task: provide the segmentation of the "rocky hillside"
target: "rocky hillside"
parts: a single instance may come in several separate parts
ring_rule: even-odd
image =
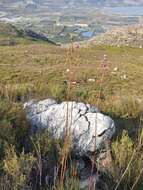
[[[96,37],[92,38],[89,42],[90,44],[103,45],[120,46],[126,46],[137,47],[142,48],[143,46],[143,25],[135,25],[131,26],[127,26],[119,28],[115,28],[110,31],[107,31],[106,33]]]
[[[29,43],[21,43],[18,45],[12,46],[0,46],[0,153],[0,190],[25,189],[31,189],[35,190],[44,189],[66,190],[89,189],[89,179],[94,182],[96,180],[96,190],[115,190],[122,175],[131,162],[129,172],[122,181],[118,190],[127,190],[132,188],[137,179],[140,179],[133,190],[141,190],[143,186],[142,182],[143,176],[142,171],[143,165],[142,134],[136,137],[142,127],[143,95],[143,69],[142,65],[143,61],[143,49],[126,47],[122,48],[104,46],[100,47],[96,46],[87,48],[72,48],[67,49],[52,45],[48,43],[29,41]],[[116,127],[116,133],[111,141],[111,146],[107,142],[104,149],[96,149],[106,138],[111,137],[114,132],[113,120]],[[37,127],[45,128],[49,126],[49,132],[41,133],[30,136],[30,131],[34,133]],[[72,128],[73,136],[67,136],[63,142],[64,130],[68,135]],[[52,133],[61,134],[61,139],[54,139]],[[62,167],[65,167],[64,178],[61,180]],[[64,187],[59,187],[60,182],[65,183]],[[96,113],[97,107],[102,113]],[[64,121],[65,116],[67,116],[66,123]],[[92,153],[95,149],[97,154]],[[67,102],[67,98],[72,102]],[[94,159],[95,160],[94,169],[93,167]],[[75,128],[70,127],[74,124]],[[61,129],[66,126],[65,130]],[[57,99],[56,103],[53,99]],[[73,141],[71,137],[75,137]]]

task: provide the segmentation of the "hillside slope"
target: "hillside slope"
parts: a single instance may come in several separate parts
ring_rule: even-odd
[[[99,89],[99,83],[101,76],[100,65],[104,59],[104,55],[107,55],[107,73],[104,80],[105,86],[102,96],[103,100],[103,111],[108,111],[109,108],[116,107],[117,102],[134,97],[134,99],[142,99],[143,93],[143,87],[142,83],[143,79],[143,69],[142,65],[143,61],[143,49],[126,47],[122,48],[103,46],[93,46],[95,47],[81,48],[72,56],[75,58],[72,68],[72,80],[75,85],[73,88],[73,99],[77,99],[80,101],[90,102],[92,104],[96,103],[95,99]],[[1,83],[0,87],[1,91],[1,98],[6,89],[9,99],[25,99],[28,95],[31,98],[37,96],[41,98],[53,97],[61,99],[64,97],[64,92],[65,82],[68,77],[68,72],[65,71],[70,67],[65,61],[69,59],[66,48],[62,48],[45,43],[35,43],[31,44],[20,44],[12,47],[0,46],[0,79]]]
[[[0,22],[0,35],[8,36],[17,37],[23,36],[23,31],[21,30],[19,30],[14,26],[8,23],[2,22]]]
[[[89,44],[100,45],[98,44],[103,45],[120,46],[141,47],[139,48],[142,48],[143,46],[143,25],[135,25],[131,26],[127,26],[118,28],[115,28],[111,30],[106,32],[106,33],[96,37],[92,38],[89,42]]]
[[[48,37],[43,34],[38,33],[31,30],[23,30],[19,29],[13,25],[9,23],[4,22],[0,22],[0,45],[12,45],[16,44],[20,42],[19,40],[21,39],[26,40],[35,40],[33,41],[37,40],[44,41],[49,43],[56,44],[48,38]]]

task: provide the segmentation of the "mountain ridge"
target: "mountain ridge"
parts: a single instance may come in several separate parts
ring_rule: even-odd
[[[42,1],[38,0],[15,0],[11,2],[10,0],[5,0],[1,1],[2,2],[0,3],[4,5],[8,3],[13,4],[17,3],[22,2],[26,5],[42,5],[46,4],[59,5],[59,6],[64,5],[75,5],[79,4],[83,5],[83,4],[87,5],[104,6],[112,6],[129,5],[143,5],[143,0],[115,0],[117,1],[113,0],[77,0],[79,1],[75,0],[40,0]]]

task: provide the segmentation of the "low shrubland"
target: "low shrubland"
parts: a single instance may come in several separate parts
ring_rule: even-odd
[[[142,83],[143,80],[142,75],[142,49],[132,48],[118,48],[102,46],[103,47],[81,48],[81,49],[71,47],[67,52],[66,48],[57,47],[40,43],[17,45],[13,47],[0,47],[0,142],[0,189],[7,190],[37,189],[75,190],[79,190],[79,179],[76,173],[76,168],[74,163],[71,164],[71,151],[68,147],[67,141],[63,142],[59,139],[56,140],[51,138],[47,131],[42,132],[31,137],[29,134],[30,125],[26,120],[25,114],[23,108],[23,103],[31,99],[35,99],[54,98],[59,101],[68,100],[72,100],[86,102],[95,105],[103,112],[113,117],[115,121],[117,129],[117,133],[112,142],[111,147],[112,159],[111,168],[107,172],[113,178],[110,189],[120,189],[124,190],[133,189],[142,189],[143,165],[143,141],[142,118],[142,96],[143,92]],[[56,174],[50,179],[49,177],[55,168]],[[65,169],[68,164],[68,171]]]

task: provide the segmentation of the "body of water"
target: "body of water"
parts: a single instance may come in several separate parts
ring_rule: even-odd
[[[123,15],[128,16],[143,16],[143,6],[126,6],[122,7],[122,6],[120,7],[115,7],[105,8],[105,12],[108,12],[108,14],[117,14],[121,15],[125,16]]]
[[[91,38],[93,36],[93,32],[89,31],[84,31],[86,32],[82,32],[82,36],[86,38]]]

